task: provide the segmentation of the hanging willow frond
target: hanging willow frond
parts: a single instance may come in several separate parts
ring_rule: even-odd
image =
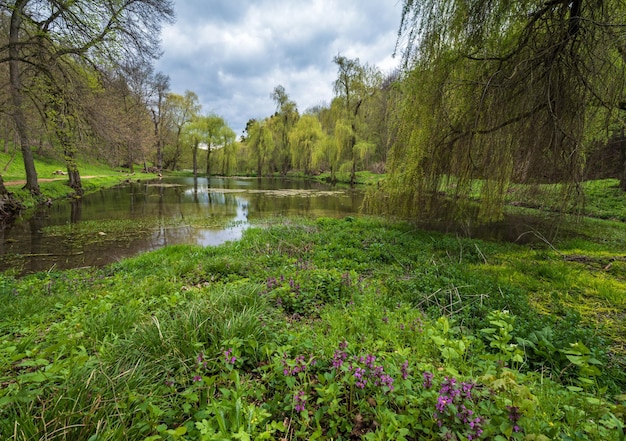
[[[625,91],[626,3],[620,0],[469,0],[405,0],[398,43],[406,43],[404,58],[409,69],[405,77],[398,141],[393,147],[387,167],[390,175],[381,192],[368,198],[369,208],[416,217],[449,216],[468,216],[485,221],[500,219],[509,183],[561,183],[564,204],[580,194],[577,187],[583,177],[587,146],[584,141],[589,137],[591,128],[604,130],[616,116]],[[467,211],[477,197],[480,201],[478,208]]]

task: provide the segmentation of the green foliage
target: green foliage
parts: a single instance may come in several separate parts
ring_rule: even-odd
[[[556,271],[549,268],[554,251],[470,240],[416,230],[411,225],[364,218],[268,221],[264,228],[247,229],[241,241],[217,247],[172,246],[103,268],[40,273],[20,278],[4,275],[0,280],[0,301],[4,305],[0,336],[0,432],[12,439],[34,439],[44,433],[64,433],[68,439],[220,440],[225,439],[330,439],[401,440],[481,437],[485,439],[566,439],[623,440],[623,359],[615,342],[624,328],[596,328],[593,316],[576,314],[573,308],[586,298],[573,298],[565,279],[575,280],[577,290],[590,288],[597,282],[581,275],[580,262],[563,260]]]
[[[624,64],[623,50],[615,38],[624,33],[609,30],[612,26],[623,27],[624,4],[618,1],[590,4],[582,1],[541,3],[533,0],[513,2],[508,1],[404,0],[398,40],[403,46],[407,70],[402,86],[402,103],[399,107],[398,135],[387,162],[389,177],[379,194],[372,194],[371,205],[380,213],[397,213],[421,219],[448,217],[490,222],[501,219],[511,183],[559,183],[559,195],[549,201],[560,211],[583,206],[581,187],[587,155],[595,146],[591,139],[601,139],[614,124],[624,124],[619,108],[624,100],[623,74]],[[533,203],[542,205],[541,197],[534,196]],[[481,198],[474,200],[477,187]]]

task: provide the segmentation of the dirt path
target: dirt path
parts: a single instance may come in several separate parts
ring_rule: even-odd
[[[12,181],[4,182],[5,187],[6,186],[15,186],[24,185],[26,184],[26,180],[15,180],[17,181]],[[38,182],[44,182],[63,181],[67,180],[67,177],[63,178],[38,178]],[[81,180],[86,179],[95,178],[99,176],[81,176]]]

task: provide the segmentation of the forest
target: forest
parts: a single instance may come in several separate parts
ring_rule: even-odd
[[[76,158],[86,158],[131,171],[193,170],[194,175],[327,175],[327,181],[356,183],[356,172],[367,170],[387,177],[366,205],[370,211],[413,217],[439,216],[442,210],[451,215],[488,221],[500,219],[505,196],[511,184],[557,184],[565,205],[579,205],[584,198],[580,183],[593,178],[618,178],[626,191],[624,65],[623,23],[619,22],[621,1],[586,2],[582,1],[510,2],[404,1],[396,51],[405,66],[393,72],[381,72],[378,67],[339,55],[332,60],[337,69],[332,102],[301,110],[281,84],[267,93],[276,106],[275,113],[263,119],[250,119],[243,133],[236,135],[221,115],[203,112],[196,91],[172,92],[167,73],[154,71],[160,25],[175,18],[169,1],[95,2],[4,1],[1,6],[3,88],[1,93],[0,136],[4,152],[21,150],[27,181],[25,188],[37,196],[40,192],[32,155],[57,158],[66,162],[69,185],[78,197],[83,192]],[[7,192],[0,180],[4,211],[9,211]]]

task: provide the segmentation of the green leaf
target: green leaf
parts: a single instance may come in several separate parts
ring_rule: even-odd
[[[175,429],[171,429],[167,430],[167,432],[169,435],[176,436],[181,436],[187,433],[187,428],[183,426],[181,426]]]
[[[439,346],[444,346],[445,344],[445,339],[439,336],[431,336],[431,338],[433,341],[433,342]]]
[[[249,434],[242,428],[240,428],[237,434],[232,434],[233,438],[238,439],[242,441],[251,441],[251,438]]]
[[[19,379],[24,383],[40,383],[48,380],[49,378],[45,373],[41,371],[36,371],[38,372],[34,372],[25,374],[19,376]]]

